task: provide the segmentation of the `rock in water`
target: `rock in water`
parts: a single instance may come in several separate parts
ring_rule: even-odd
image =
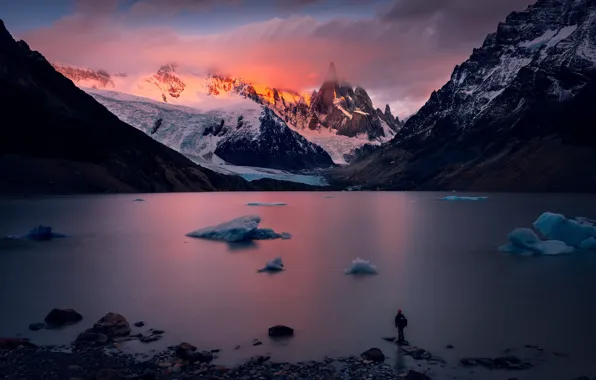
[[[93,331],[95,332],[104,334],[111,338],[124,336],[128,336],[131,331],[128,321],[121,314],[115,313],[110,312],[100,319],[93,327]]]
[[[277,326],[270,327],[268,331],[268,335],[271,337],[284,337],[293,336],[295,330],[291,328],[283,325],[275,325]]]
[[[385,356],[381,350],[377,348],[371,348],[361,354],[362,358],[366,360],[370,360],[376,362],[382,362],[385,360]]]
[[[197,352],[197,348],[193,345],[187,342],[183,342],[176,347],[176,355],[181,359],[193,363],[199,362],[200,363],[207,363],[211,362],[214,358],[212,353],[207,351]]]
[[[77,312],[73,309],[52,309],[45,318],[44,320],[48,327],[60,327],[69,324],[73,324],[83,319],[82,315]]]

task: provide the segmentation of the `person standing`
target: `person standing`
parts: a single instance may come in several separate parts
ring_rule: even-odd
[[[408,321],[404,314],[403,314],[401,309],[399,309],[397,314],[395,318],[395,326],[398,330],[398,339],[397,344],[401,344],[405,343],[404,332],[404,328],[407,327]]]

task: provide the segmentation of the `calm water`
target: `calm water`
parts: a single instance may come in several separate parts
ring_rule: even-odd
[[[494,194],[485,202],[438,202],[439,193],[341,193],[227,193],[83,196],[40,199],[0,200],[0,235],[24,233],[38,223],[54,226],[55,231],[71,235],[66,239],[39,243],[3,244],[0,248],[0,336],[22,334],[41,344],[66,344],[108,311],[120,312],[132,322],[143,319],[147,327],[167,330],[163,340],[147,345],[132,342],[125,350],[148,350],[188,341],[204,349],[222,348],[219,363],[232,365],[256,354],[271,353],[276,360],[311,360],[328,356],[357,354],[376,345],[395,361],[395,348],[379,338],[394,335],[392,320],[397,308],[402,308],[410,320],[406,335],[410,342],[447,359],[451,366],[462,356],[498,356],[503,349],[533,344],[569,354],[568,359],[542,354],[547,360],[532,371],[515,375],[521,378],[564,378],[596,374],[596,303],[596,253],[580,252],[568,256],[518,259],[495,251],[514,227],[529,226],[544,210],[596,218],[596,196]],[[260,241],[244,247],[184,237],[187,232],[247,214],[261,215],[261,226],[292,233],[292,240]],[[77,309],[85,317],[82,322],[61,331],[29,332],[27,324],[40,321],[54,307]],[[374,262],[381,274],[358,279],[342,273],[357,256]],[[297,329],[293,340],[273,343],[266,337],[269,325],[286,324]],[[287,271],[274,275],[255,273],[267,260],[282,255]],[[510,374],[465,371],[467,376],[491,379],[509,378]],[[248,207],[247,201],[288,202],[286,207]],[[531,350],[519,350],[521,356],[536,355]],[[254,338],[263,340],[263,346],[252,347]],[[434,368],[435,375],[450,369]],[[132,202],[139,196],[147,202]],[[453,343],[454,351],[443,348]]]

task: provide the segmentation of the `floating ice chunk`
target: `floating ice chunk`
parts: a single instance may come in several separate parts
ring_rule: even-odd
[[[468,196],[457,196],[451,195],[453,196],[447,196],[443,198],[440,198],[440,200],[453,201],[474,201],[485,200],[489,198],[486,196],[480,196],[476,197]]]
[[[264,268],[260,269],[259,272],[275,272],[284,270],[284,265],[280,256],[276,258],[267,262]]]
[[[499,247],[499,250],[505,252],[525,255],[529,255],[533,254],[538,255],[552,255],[565,254],[573,252],[574,248],[569,246],[562,241],[554,240],[541,241],[534,231],[528,228],[516,228],[510,233],[508,235],[509,244]]]
[[[280,238],[287,239],[291,237],[289,233],[284,233],[280,234],[268,228],[263,229],[259,229],[258,226],[261,220],[259,216],[252,215],[243,216],[221,224],[200,229],[186,234],[186,236],[192,237],[226,241],[233,242],[256,240],[275,239]]]
[[[534,227],[538,230],[545,236],[550,239],[560,240],[571,246],[579,247],[582,242],[591,237],[596,237],[596,226],[587,219],[585,218],[568,219],[564,215],[549,212],[545,212],[533,223]]]
[[[246,204],[249,206],[285,206],[286,204],[287,203],[277,202],[251,202]]]
[[[11,235],[7,238],[20,239],[28,239],[35,240],[39,241],[50,240],[54,238],[63,238],[67,235],[52,232],[52,227],[40,225],[30,230],[27,234],[21,235]]]
[[[141,198],[136,198],[138,199],[134,199],[134,202],[144,202],[145,200]]]
[[[587,239],[583,240],[579,247],[580,249],[589,250],[596,250],[596,238],[592,237],[591,237]]]
[[[345,272],[347,274],[377,274],[378,272],[376,267],[368,261],[358,258],[352,262],[350,268],[346,269]]]

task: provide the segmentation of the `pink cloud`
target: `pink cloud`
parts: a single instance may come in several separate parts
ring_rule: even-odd
[[[181,68],[197,70],[212,68],[231,75],[238,76],[266,85],[299,90],[317,87],[324,76],[329,62],[334,61],[341,76],[354,85],[361,85],[374,95],[375,106],[382,108],[389,102],[402,116],[412,113],[424,103],[431,92],[447,81],[455,65],[466,59],[474,46],[480,45],[486,34],[495,28],[489,24],[474,37],[461,40],[447,37],[460,35],[461,30],[440,30],[445,24],[445,18],[438,21],[434,17],[421,22],[419,15],[430,10],[415,10],[416,20],[396,18],[395,8],[386,17],[360,20],[337,19],[323,22],[307,16],[298,16],[242,26],[223,34],[216,35],[190,36],[180,35],[171,29],[156,27],[131,27],[125,15],[109,14],[117,0],[111,0],[97,11],[98,3],[86,0],[79,2],[79,12],[60,20],[49,27],[34,30],[21,37],[50,60],[115,72],[126,72],[130,74],[153,72],[161,65],[168,62],[178,62]],[[208,1],[179,0],[175,2],[180,6],[201,3],[206,6]],[[502,11],[495,22],[504,17],[509,11]],[[160,4],[156,1],[145,0],[144,4]],[[528,0],[506,0],[512,2],[524,3]]]

